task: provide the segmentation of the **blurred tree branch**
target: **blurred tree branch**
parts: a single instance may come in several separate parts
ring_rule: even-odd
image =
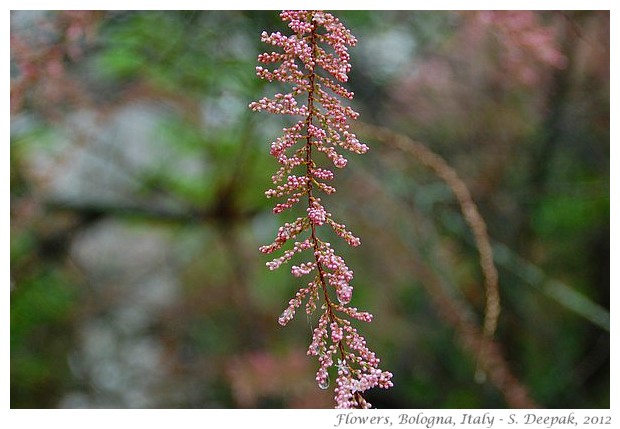
[[[64,212],[69,212],[85,219],[99,219],[105,217],[136,218],[155,220],[169,223],[198,224],[214,222],[234,223],[250,219],[257,214],[259,210],[232,210],[225,204],[215,205],[205,209],[187,208],[176,208],[157,206],[153,204],[125,203],[121,202],[115,203],[108,203],[100,201],[94,201],[49,199],[43,203],[49,210]]]
[[[408,154],[430,169],[449,186],[457,199],[464,218],[472,231],[480,257],[480,264],[485,281],[486,294],[487,298],[485,318],[483,331],[485,337],[491,339],[495,331],[500,311],[500,303],[497,271],[493,261],[493,255],[487,230],[486,225],[475,204],[467,187],[453,168],[449,166],[445,160],[422,144],[414,141],[403,135],[394,132],[388,129],[361,123],[357,128],[368,136],[374,138],[403,152]]]
[[[484,324],[482,330],[478,327],[465,303],[445,290],[439,277],[425,262],[418,249],[409,246],[414,271],[428,292],[444,320],[456,329],[464,349],[476,358],[477,370],[476,378],[482,381],[487,375],[490,380],[503,394],[507,403],[513,408],[537,408],[537,405],[530,396],[527,389],[513,374],[498,344],[492,340],[499,314],[499,297],[497,273],[493,260],[492,248],[485,224],[465,184],[458,176],[455,170],[448,165],[440,156],[434,153],[424,145],[388,129],[358,122],[355,129],[362,134],[409,155],[430,169],[447,184],[454,193],[460,205],[462,214],[472,231],[480,256],[487,294],[487,305]]]

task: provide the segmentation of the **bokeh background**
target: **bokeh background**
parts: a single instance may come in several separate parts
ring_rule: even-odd
[[[11,232],[11,408],[331,408],[332,390],[320,391],[313,380],[317,363],[305,355],[313,321],[301,313],[284,329],[276,319],[300,284],[284,269],[271,273],[257,247],[269,243],[289,214],[274,216],[264,193],[277,166],[267,151],[287,119],[248,110],[247,103],[279,90],[254,75],[261,31],[286,31],[276,11],[12,11],[11,16]],[[466,183],[487,225],[498,271],[502,310],[495,338],[500,362],[511,378],[504,384],[474,379],[476,359],[458,322],[464,318],[480,327],[485,312],[485,292],[477,248],[450,188],[416,159],[371,136],[360,135],[372,148],[366,156],[351,155],[348,168],[337,171],[336,195],[324,198],[328,208],[363,240],[355,250],[334,242],[356,274],[353,304],[375,314],[375,322],[358,327],[394,376],[395,388],[371,393],[368,399],[381,408],[501,408],[515,406],[510,390],[523,389],[535,405],[548,408],[609,408],[609,142],[609,12],[343,11],[336,13],[360,41],[351,51],[353,68],[348,86],[357,94],[352,104],[364,123],[378,125],[422,143],[447,161]]]

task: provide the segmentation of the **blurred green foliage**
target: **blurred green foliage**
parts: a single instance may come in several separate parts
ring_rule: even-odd
[[[67,360],[67,353],[71,344],[76,302],[79,294],[73,283],[62,270],[52,266],[36,268],[20,279],[19,287],[11,295],[11,327],[10,331],[11,369],[11,399],[21,407],[36,408],[55,406],[55,398],[71,385],[71,378]],[[12,259],[16,260],[27,251],[27,238],[19,237],[14,239],[16,249],[12,249]]]

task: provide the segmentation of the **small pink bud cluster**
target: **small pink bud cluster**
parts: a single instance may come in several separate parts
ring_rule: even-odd
[[[309,179],[305,176],[300,177],[291,175],[287,177],[287,181],[285,184],[278,186],[274,189],[271,189],[265,192],[267,198],[277,197],[281,197],[289,193],[294,190],[302,188],[307,189],[306,186]]]
[[[360,239],[352,235],[353,234],[346,229],[344,224],[339,224],[334,221],[330,219],[327,221],[333,229],[335,233],[346,241],[351,247],[356,247],[360,245]]]
[[[388,388],[392,386],[392,373],[378,369],[379,360],[366,346],[366,341],[345,317],[370,323],[372,315],[349,305],[353,291],[353,271],[349,269],[342,257],[336,254],[329,243],[319,238],[319,229],[327,225],[351,246],[358,246],[361,242],[344,225],[335,221],[315,193],[320,192],[330,195],[337,190],[324,182],[334,179],[332,170],[318,166],[314,155],[321,154],[337,168],[346,167],[347,159],[338,151],[344,149],[361,155],[369,150],[349,129],[348,119],[357,119],[358,113],[341,103],[341,98],[352,100],[353,94],[337,82],[347,82],[350,69],[348,47],[356,44],[356,40],[345,26],[333,15],[320,11],[283,11],[280,15],[294,34],[287,36],[280,33],[262,33],[260,40],[280,50],[261,54],[257,58],[264,65],[277,64],[272,70],[262,66],[256,68],[257,76],[268,81],[278,81],[293,85],[288,94],[277,93],[271,98],[265,97],[250,104],[252,110],[302,117],[293,126],[283,129],[284,134],[271,143],[271,155],[275,157],[280,166],[272,178],[275,187],[265,192],[268,198],[287,198],[284,202],[276,203],[272,211],[278,215],[307,197],[306,215],[280,227],[273,243],[259,248],[261,252],[269,254],[279,249],[290,240],[305,232],[308,236],[301,241],[295,241],[292,248],[284,251],[283,255],[267,263],[267,267],[272,270],[291,260],[295,254],[312,249],[310,260],[291,267],[292,276],[299,277],[312,274],[314,278],[296,293],[278,319],[281,325],[288,324],[303,301],[307,300],[306,313],[312,315],[321,299],[321,312],[307,355],[317,356],[319,363],[316,380],[320,388],[325,389],[329,386],[330,367],[337,377],[335,396],[336,408],[371,407],[361,394],[374,387]]]
[[[297,102],[291,93],[285,95],[279,94],[275,94],[274,99],[263,98],[255,103],[255,107],[254,110],[265,110],[277,114],[288,114],[292,115],[303,116],[308,113],[307,106],[303,105],[300,107],[297,106]]]
[[[276,238],[273,243],[267,246],[261,246],[259,249],[262,253],[269,254],[276,250],[280,249],[284,243],[286,243],[289,239],[293,238],[303,231],[308,229],[310,225],[307,218],[297,218],[292,224],[286,223],[279,228]]]
[[[308,216],[312,224],[319,226],[322,225],[326,222],[327,217],[331,215],[325,211],[325,209],[320,203],[320,199],[317,198],[313,200],[307,210]]]
[[[302,251],[313,247],[313,243],[307,238],[304,242],[295,242],[293,248],[286,250],[282,256],[271,261],[266,264],[270,270],[274,270],[280,267],[282,263],[288,262],[295,254]],[[270,253],[269,251],[264,253]]]

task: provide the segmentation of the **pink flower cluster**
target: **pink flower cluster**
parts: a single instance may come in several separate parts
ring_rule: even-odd
[[[501,53],[499,58],[502,68],[509,71],[516,80],[523,84],[531,86],[539,84],[544,74],[540,69],[541,66],[548,66],[559,69],[566,67],[568,59],[562,52],[558,37],[559,26],[552,21],[544,23],[540,14],[533,11],[480,11],[474,12],[476,31],[490,31],[500,44],[501,48]]]
[[[333,171],[317,165],[315,155],[320,154],[338,168],[346,167],[347,159],[338,151],[344,149],[361,155],[369,149],[349,129],[348,120],[358,118],[358,113],[341,103],[341,99],[352,99],[354,94],[337,82],[347,82],[350,69],[348,47],[356,44],[356,40],[347,28],[333,15],[322,11],[303,11],[283,11],[280,16],[293,32],[289,37],[278,32],[261,34],[261,40],[280,51],[259,54],[258,61],[264,65],[277,64],[271,68],[256,66],[257,76],[268,81],[279,81],[292,85],[290,92],[262,98],[250,104],[252,110],[301,117],[293,126],[283,129],[284,134],[272,143],[270,152],[280,164],[279,170],[272,177],[275,187],[265,192],[268,198],[288,198],[274,206],[273,213],[280,214],[307,198],[306,215],[280,227],[273,243],[260,248],[261,252],[269,254],[281,248],[290,240],[303,233],[308,236],[301,241],[295,241],[291,249],[285,250],[283,255],[267,263],[268,269],[275,270],[304,250],[312,250],[311,260],[291,267],[292,276],[301,277],[312,273],[313,279],[292,298],[277,321],[282,325],[287,324],[306,299],[306,314],[312,314],[320,302],[322,311],[307,355],[318,356],[319,365],[315,379],[321,389],[329,388],[330,368],[336,377],[335,399],[337,408],[371,407],[361,394],[374,387],[388,388],[392,386],[392,373],[378,369],[379,359],[366,346],[366,341],[345,317],[370,322],[373,315],[351,306],[353,271],[349,269],[341,256],[336,255],[329,242],[319,239],[319,227],[328,226],[351,246],[358,246],[361,242],[344,225],[335,221],[315,193],[320,192],[331,195],[336,189],[324,182],[334,179]]]

